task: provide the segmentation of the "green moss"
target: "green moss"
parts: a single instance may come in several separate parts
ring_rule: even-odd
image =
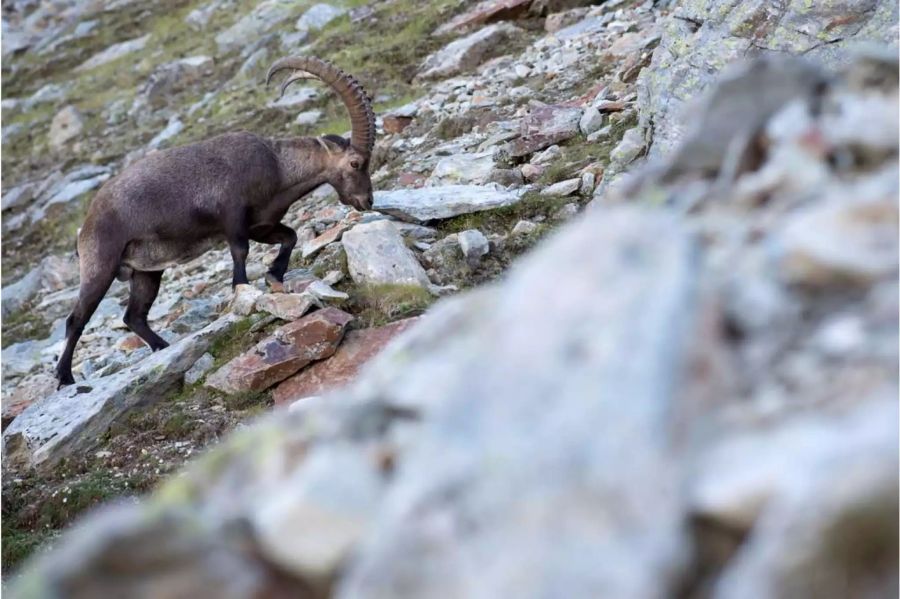
[[[4,525],[2,529],[2,563],[4,570],[8,573],[24,560],[31,555],[56,535],[55,531],[49,530],[27,530]]]
[[[227,408],[234,411],[238,410],[240,411],[247,410],[254,407],[271,405],[272,402],[270,393],[263,391],[248,391],[223,396],[223,401]]]
[[[188,436],[194,425],[193,419],[187,414],[181,411],[179,411],[167,418],[160,428],[161,433],[170,438],[183,438]]]
[[[15,343],[31,339],[44,339],[50,334],[50,324],[44,321],[41,315],[30,309],[23,309],[3,319],[3,324],[2,347],[4,348]]]
[[[352,287],[349,291],[351,297],[347,307],[356,316],[357,320],[354,324],[360,328],[367,328],[381,325],[398,320],[421,314],[435,299],[428,291],[416,285],[403,285],[382,284]]]
[[[543,196],[536,192],[527,192],[518,203],[510,206],[458,216],[441,222],[437,227],[440,231],[447,233],[455,233],[470,229],[477,229],[483,232],[507,232],[520,220],[532,220],[537,216],[543,217],[557,210],[565,204],[571,202],[574,198],[564,197],[551,197]]]
[[[251,327],[256,323],[256,319],[251,317],[246,317],[234,324],[229,331],[216,339],[210,345],[208,351],[215,359],[215,363],[214,368],[217,368],[242,352],[249,346],[248,338]]]
[[[477,118],[470,112],[453,117],[448,117],[441,120],[436,127],[434,132],[437,137],[442,140],[448,140],[457,138],[471,131],[477,123]]]

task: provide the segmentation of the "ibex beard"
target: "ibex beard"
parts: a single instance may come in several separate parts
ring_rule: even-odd
[[[77,243],[80,266],[80,289],[77,303],[66,321],[66,344],[56,369],[60,386],[74,383],[72,361],[76,342],[115,278],[130,281],[130,294],[123,322],[154,351],[167,347],[167,343],[148,326],[148,314],[157,295],[165,268],[192,260],[221,241],[227,242],[233,261],[232,285],[247,284],[246,263],[250,240],[281,246],[265,278],[276,287],[282,282],[298,235],[281,221],[292,204],[323,184],[331,184],[342,203],[364,211],[372,207],[372,189],[368,170],[375,137],[375,120],[370,98],[354,77],[315,57],[289,57],[276,61],[268,71],[266,84],[280,71],[293,71],[283,84],[281,94],[296,80],[312,78],[324,81],[338,94],[350,114],[351,139],[333,135],[271,139],[246,132],[229,133],[208,140],[153,153],[129,166],[99,189],[90,206]]]

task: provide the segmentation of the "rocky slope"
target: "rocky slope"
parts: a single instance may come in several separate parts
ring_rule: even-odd
[[[743,2],[516,1],[410,3],[403,0],[325,5],[217,0],[168,4],[4,3],[4,562],[8,565],[92,503],[147,487],[239,422],[277,402],[291,407],[241,431],[142,502],[104,510],[69,533],[16,582],[21,596],[107,596],[145,590],[155,596],[430,596],[801,597],[896,595],[897,411],[897,8],[879,0],[824,6]],[[352,213],[324,189],[296,206],[287,220],[302,236],[284,293],[269,293],[262,283],[230,291],[228,253],[217,250],[168,273],[151,319],[176,344],[153,356],[119,326],[125,287],[115,287],[94,318],[77,357],[78,385],[54,394],[50,374],[77,279],[70,247],[84,203],[104,180],[146,152],[242,125],[263,132],[342,130],[342,116],[319,88],[302,88],[275,103],[257,83],[269,60],[288,51],[333,58],[372,88],[380,115],[374,172],[377,213]],[[259,279],[272,252],[259,246],[251,272]],[[506,272],[513,260],[559,226],[561,230]]]

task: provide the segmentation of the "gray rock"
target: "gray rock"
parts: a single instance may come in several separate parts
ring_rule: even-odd
[[[412,252],[406,247],[398,230],[390,221],[380,220],[375,222],[359,224],[344,233],[342,242],[347,258],[349,273],[354,282],[361,285],[393,284],[398,285],[415,285],[426,288],[430,281]]]
[[[497,184],[480,186],[476,185],[452,185],[388,191],[376,191],[374,195],[374,209],[401,219],[422,222],[438,219],[444,219],[456,216],[515,204],[521,199],[523,192],[519,190],[505,190]]]
[[[797,213],[787,220],[776,244],[778,248],[782,273],[789,282],[817,288],[845,288],[851,285],[869,286],[883,278],[896,276],[898,265],[898,239],[896,194],[900,191],[895,178],[891,177],[889,187],[847,189],[848,197],[835,198]]]
[[[349,299],[349,295],[344,292],[338,291],[332,288],[331,285],[323,280],[313,280],[306,288],[305,292],[321,302],[334,303],[340,303]],[[335,273],[339,271],[331,271]]]
[[[321,110],[313,109],[301,112],[300,112],[294,120],[295,124],[304,126],[316,124],[321,118],[323,114]]]
[[[356,390],[370,397],[390,397],[391,405],[425,414],[424,424],[384,500],[388,507],[358,552],[341,588],[347,596],[390,596],[401,580],[407,596],[466,595],[475,588],[489,596],[540,595],[539,589],[552,588],[562,596],[651,596],[673,560],[679,525],[674,496],[677,469],[665,433],[674,382],[681,374],[683,352],[691,342],[696,264],[690,239],[675,221],[640,210],[598,211],[518,264],[503,286],[435,307],[429,317],[368,366]],[[461,553],[496,557],[480,561],[477,584],[462,576]],[[557,288],[572,285],[583,289],[561,305]],[[609,351],[622,339],[633,340],[628,354]],[[647,495],[655,498],[653,510],[632,510]],[[546,411],[546,397],[554,397],[554,417],[537,418]],[[612,418],[619,424],[599,435],[597,429]],[[495,459],[507,464],[499,477]],[[601,549],[610,560],[596,560]],[[577,359],[560,357],[577,350]],[[627,468],[619,460],[628,454]]]
[[[318,3],[311,6],[296,22],[295,26],[298,31],[306,32],[319,30],[335,19],[341,16],[347,12],[346,8],[323,3]]]
[[[306,294],[290,293],[268,293],[260,296],[256,301],[255,306],[257,310],[269,313],[282,320],[291,321],[299,319],[306,314],[313,305],[314,301],[313,298]]]
[[[539,226],[535,223],[530,221],[524,220],[519,220],[513,228],[510,233],[511,235],[516,236],[527,235],[533,233]]]
[[[541,195],[558,197],[571,195],[577,192],[580,189],[582,182],[580,177],[571,179],[560,181],[549,186],[541,191]]]
[[[581,174],[581,181],[579,189],[579,194],[586,196],[590,196],[594,191],[596,180],[596,175],[592,172],[586,171]]]
[[[421,79],[431,79],[444,78],[470,70],[477,66],[497,51],[507,39],[521,35],[522,31],[518,28],[508,23],[497,23],[485,27],[460,39],[454,41],[425,59],[417,77]]]
[[[262,291],[251,285],[247,284],[240,284],[235,287],[231,304],[231,311],[236,314],[243,315],[250,315],[254,310],[257,300],[263,295]]]
[[[476,229],[470,229],[458,233],[457,237],[461,251],[470,267],[474,267],[480,262],[481,258],[489,252],[490,247],[488,239],[481,232]]]
[[[492,151],[485,152],[453,155],[442,158],[438,161],[427,183],[431,185],[462,184],[482,184],[487,182],[493,170],[494,164]]]
[[[178,116],[172,116],[168,122],[165,128],[162,130],[149,142],[148,147],[154,149],[159,148],[164,145],[167,141],[174,137],[182,131],[185,126]]]
[[[320,93],[316,88],[310,87],[296,86],[289,89],[285,95],[268,103],[268,107],[300,109],[306,106],[319,97]]]
[[[25,205],[32,201],[35,197],[34,193],[37,186],[35,183],[24,183],[7,190],[2,197],[2,203],[0,203],[0,209],[5,212],[10,209]]]
[[[291,16],[294,9],[293,3],[285,0],[264,0],[254,6],[252,10],[241,18],[229,28],[217,34],[215,40],[221,52],[229,52],[246,46],[248,40],[257,40],[277,25]]]
[[[584,112],[579,122],[579,129],[583,135],[587,136],[597,131],[603,127],[604,117],[596,107],[588,107]]]
[[[716,588],[716,596],[731,598],[811,596],[829,598],[852,596],[888,596],[897,590],[896,578],[886,575],[880,564],[892,561],[897,495],[896,416],[896,389],[838,418],[789,422],[766,434],[757,433],[731,439],[712,450],[706,457],[693,493],[692,508],[698,516],[734,530],[754,530],[752,535],[727,567]]]
[[[383,480],[375,465],[351,445],[334,447],[313,457],[297,478],[266,499],[254,515],[252,523],[262,553],[286,571],[323,586],[347,558],[368,531],[368,524],[377,509],[383,486]],[[346,475],[340,477],[333,476],[336,466]]]
[[[185,373],[185,384],[192,385],[196,383],[204,377],[213,367],[216,359],[209,353],[204,353]]]
[[[42,268],[39,266],[31,270],[24,276],[14,283],[4,286],[0,292],[0,297],[2,297],[2,315],[6,317],[18,311],[33,300],[41,288],[42,280]]]
[[[214,61],[210,56],[198,55],[180,59],[163,65],[154,70],[142,92],[152,107],[158,108],[167,104],[171,95],[178,92],[212,74],[214,67]]]
[[[521,121],[520,132],[520,137],[511,141],[503,146],[503,150],[513,158],[519,158],[572,138],[579,134],[579,125],[583,109],[570,106],[540,105],[535,108]]]
[[[643,136],[644,132],[639,127],[635,127],[626,131],[621,141],[612,151],[610,155],[611,160],[622,166],[628,165],[636,159],[645,151],[647,144]]]
[[[230,329],[237,319],[228,314],[204,329],[150,356],[137,364],[108,377],[68,386],[54,394],[32,404],[22,412],[4,432],[2,437],[4,457],[21,467],[50,468],[60,460],[76,452],[87,451],[97,444],[112,423],[135,405],[146,405],[164,398],[167,391],[176,389],[181,382],[184,374],[204,353],[213,340]]]
[[[67,180],[43,203],[38,212],[33,216],[34,220],[41,218],[48,207],[58,204],[66,204],[97,188],[111,176],[107,171],[96,176],[84,179],[72,179],[71,176],[67,176]]]
[[[494,168],[490,173],[486,182],[495,183],[507,188],[511,186],[516,187],[522,186],[525,181],[522,171],[516,168]]]
[[[88,59],[76,68],[75,71],[82,72],[90,70],[119,59],[129,54],[143,50],[151,37],[150,33],[140,37],[115,44]]]
[[[62,109],[56,114],[51,122],[48,138],[51,147],[56,150],[61,150],[71,141],[76,138],[82,133],[84,125],[83,119],[79,111],[75,107],[70,105]]]
[[[2,351],[2,370],[4,377],[14,377],[28,374],[37,368],[43,360],[42,352],[47,347],[47,343],[42,340],[28,340],[7,346]]]

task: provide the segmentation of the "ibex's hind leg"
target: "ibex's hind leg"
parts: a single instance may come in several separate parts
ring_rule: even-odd
[[[60,386],[72,384],[75,382],[71,369],[73,356],[75,347],[85,327],[109,288],[117,272],[119,256],[111,256],[104,260],[98,260],[87,258],[82,254],[81,282],[78,300],[72,312],[66,320],[66,346],[58,362],[56,371]],[[89,268],[84,268],[85,263],[89,264]],[[91,261],[86,263],[86,259]]]
[[[297,242],[297,236],[296,231],[280,223],[263,231],[251,229],[250,238],[255,241],[268,244],[280,244],[280,249],[276,257],[273,261],[266,277],[268,283],[275,288],[282,283],[289,264],[292,252]]]
[[[131,284],[129,302],[123,319],[127,327],[147,343],[151,350],[155,351],[168,347],[168,343],[158,335],[150,329],[147,319],[150,309],[158,294],[163,271],[148,272],[144,271],[134,271],[131,277]]]

